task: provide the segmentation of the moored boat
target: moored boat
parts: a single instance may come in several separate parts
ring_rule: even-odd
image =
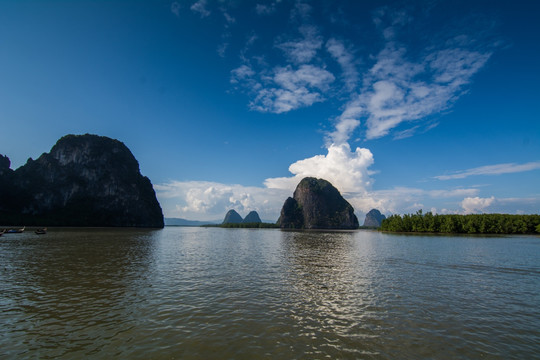
[[[47,228],[39,228],[35,230],[35,234],[42,235],[47,233]]]
[[[17,229],[11,229],[5,230],[4,229],[5,233],[9,234],[18,233],[23,233],[25,229],[25,227]]]

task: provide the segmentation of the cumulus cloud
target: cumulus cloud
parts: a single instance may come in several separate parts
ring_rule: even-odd
[[[300,160],[290,165],[289,170],[294,176],[290,177],[270,178],[265,181],[265,185],[269,188],[293,190],[302,178],[309,176],[326,179],[342,192],[353,192],[364,191],[372,186],[372,180],[368,168],[372,165],[374,161],[372,153],[368,149],[362,148],[358,148],[353,152],[348,144],[342,144],[329,146],[327,155],[318,155],[302,160]]]
[[[507,163],[484,166],[479,167],[456,172],[452,174],[435,176],[435,178],[439,180],[443,180],[462,179],[470,176],[485,175],[498,175],[503,174],[523,172],[535,170],[540,169],[540,161],[535,162],[530,162],[522,164],[511,163]]]
[[[486,208],[490,207],[494,203],[495,199],[493,196],[489,198],[472,197],[468,197],[464,199],[461,203],[464,213],[483,213]]]
[[[367,193],[372,185],[371,173],[369,168],[373,163],[373,156],[368,149],[357,148],[352,152],[348,144],[330,146],[326,155],[319,155],[296,162],[289,167],[292,177],[270,178],[265,180],[264,187],[248,187],[240,185],[231,185],[201,181],[171,182],[154,186],[159,200],[167,217],[182,217],[191,219],[212,220],[220,217],[229,209],[233,208],[242,213],[246,213],[251,210],[257,210],[264,219],[276,219],[286,198],[290,196],[302,178],[309,176],[328,180],[348,198],[350,194]]]

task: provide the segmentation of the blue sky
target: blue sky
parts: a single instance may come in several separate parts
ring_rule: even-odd
[[[323,177],[332,182],[350,201],[362,222],[364,213],[375,207],[387,214],[415,212],[419,209],[441,213],[540,213],[540,69],[540,3],[532,1],[224,1],[215,0],[139,1],[0,1],[0,153],[10,157],[14,169],[45,152],[64,134],[94,133],[122,140],[139,160],[141,172],[152,180],[165,216],[204,220],[221,219],[230,207],[244,215],[256,209],[263,219],[276,220],[283,202],[303,176]]]

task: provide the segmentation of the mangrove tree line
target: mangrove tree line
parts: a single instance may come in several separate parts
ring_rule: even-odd
[[[415,214],[393,215],[383,221],[380,229],[383,231],[396,232],[418,232],[441,233],[493,234],[529,234],[540,233],[540,215],[525,215],[491,214],[451,215],[441,215],[428,212],[424,214],[421,209]]]

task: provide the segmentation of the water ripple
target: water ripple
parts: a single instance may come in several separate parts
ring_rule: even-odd
[[[321,358],[454,358],[533,359],[540,353],[540,239],[536,237],[473,238],[391,236],[374,232],[284,232],[276,230],[185,228],[167,228],[163,230],[52,229],[44,238],[25,234],[1,237],[0,244],[0,358],[67,358],[194,359],[223,358],[245,359],[272,358],[304,359]]]

